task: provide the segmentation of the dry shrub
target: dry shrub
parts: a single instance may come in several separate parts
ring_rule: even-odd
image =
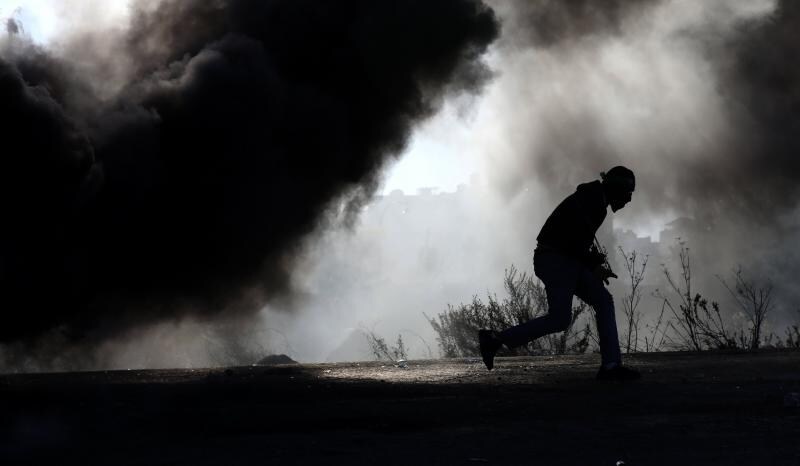
[[[496,295],[488,294],[486,303],[476,294],[470,303],[455,306],[449,305],[448,309],[434,318],[426,317],[436,333],[441,352],[444,357],[474,357],[480,354],[477,338],[477,334],[480,329],[488,329],[499,331],[528,321],[547,313],[546,291],[542,282],[524,272],[520,273],[513,265],[505,271],[504,286],[507,296],[499,301]],[[586,352],[595,340],[592,328],[593,312],[585,312],[591,308],[579,300],[576,300],[570,325],[567,330],[538,339],[524,346],[506,350],[505,354],[518,355],[580,353]]]

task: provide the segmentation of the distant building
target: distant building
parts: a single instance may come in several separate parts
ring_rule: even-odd
[[[641,255],[646,255],[652,257],[658,257],[663,253],[660,242],[653,242],[650,236],[637,236],[632,230],[626,230],[616,229],[614,232],[618,245],[627,253],[634,251]]]

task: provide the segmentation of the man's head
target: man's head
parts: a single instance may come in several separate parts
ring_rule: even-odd
[[[628,168],[621,166],[615,166],[607,172],[601,173],[602,182],[609,204],[614,212],[624,207],[631,200],[632,194],[635,189],[635,177],[633,172]]]

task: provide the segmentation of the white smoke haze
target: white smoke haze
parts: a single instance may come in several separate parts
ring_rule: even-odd
[[[282,325],[279,318],[266,322],[249,318],[246,322],[236,321],[201,321],[188,318],[152,326],[137,328],[118,338],[108,340],[99,345],[90,348],[71,342],[58,331],[54,331],[40,339],[33,349],[12,344],[0,348],[0,366],[4,371],[15,373],[120,369],[140,369],[199,368],[251,364],[270,354],[298,354],[286,334],[270,325]]]
[[[529,184],[544,184],[556,191],[555,198],[559,199],[573,190],[577,183],[597,177],[599,172],[617,164],[629,165],[642,181],[635,195],[636,200],[615,221],[625,228],[638,221],[648,221],[653,214],[667,217],[693,210],[692,199],[679,190],[680,180],[693,175],[675,168],[693,166],[695,160],[718,155],[720,145],[728,144],[734,130],[718,91],[719,84],[711,64],[692,36],[712,30],[717,34],[731,33],[739,21],[770,13],[770,1],[757,10],[750,1],[738,11],[731,2],[693,2],[673,1],[655,3],[631,16],[621,18],[619,34],[596,33],[545,46],[514,46],[532,33],[529,29],[515,30],[512,23],[505,28],[504,59],[492,101],[503,123],[497,124],[512,148],[507,156],[500,158],[493,173],[494,184],[510,196]],[[550,2],[532,2],[545,5]]]
[[[793,317],[799,293],[792,279],[797,269],[797,253],[793,247],[800,235],[784,222],[796,215],[797,209],[781,212],[780,189],[772,189],[770,194],[759,194],[759,183],[783,183],[785,176],[771,177],[757,165],[768,154],[759,152],[749,130],[749,115],[730,100],[729,84],[720,72],[739,52],[728,48],[745,24],[769,23],[778,6],[776,2],[712,2],[666,1],[658,2],[604,2],[610,6],[617,5],[617,27],[590,30],[545,41],[531,33],[524,10],[540,8],[561,11],[557,2],[530,2],[520,9],[517,3],[498,2],[494,5],[507,20],[500,44],[500,75],[485,104],[499,106],[497,127],[510,147],[503,157],[496,157],[492,173],[493,185],[509,199],[530,185],[544,186],[550,207],[572,191],[577,183],[596,178],[600,171],[621,163],[633,169],[638,181],[632,204],[612,217],[615,228],[631,229],[641,235],[655,236],[667,221],[680,217],[693,218],[707,234],[684,235],[695,259],[696,289],[711,299],[730,304],[715,275],[730,275],[730,270],[740,265],[754,277],[775,282],[779,305],[772,317],[776,323]],[[659,275],[660,264],[651,262],[650,273]],[[661,242],[672,243],[674,238],[661,238]]]
[[[130,18],[129,0],[0,0],[0,15],[4,20],[13,19],[19,22],[23,29],[36,43],[52,49],[58,49],[74,35],[89,32],[108,31],[124,28]],[[154,3],[153,1],[140,1],[136,2],[137,8]]]
[[[729,308],[735,306],[716,276],[731,278],[731,271],[740,264],[751,277],[774,282],[779,304],[772,314],[772,330],[781,333],[783,324],[791,321],[798,295],[791,279],[798,260],[786,254],[798,237],[794,227],[788,237],[780,233],[784,219],[769,225],[741,224],[742,213],[723,210],[731,205],[713,185],[720,179],[748,191],[754,184],[734,165],[728,169],[725,157],[750,141],[741,134],[740,115],[733,114],[723,92],[716,57],[744,22],[769,21],[777,6],[776,1],[698,1],[641,2],[626,12],[622,6],[616,31],[601,28],[584,35],[569,35],[549,43],[536,43],[524,14],[537,8],[558,10],[558,2],[491,2],[503,22],[503,34],[488,58],[497,77],[468,112],[443,114],[419,131],[448,144],[448,151],[463,152],[468,163],[476,153],[484,171],[478,177],[487,187],[470,186],[460,209],[431,213],[434,219],[415,218],[418,227],[395,227],[406,234],[393,236],[386,215],[409,215],[397,209],[388,214],[365,213],[354,233],[333,233],[309,259],[318,265],[307,274],[308,286],[325,304],[309,302],[296,339],[309,331],[318,343],[338,334],[334,341],[342,341],[351,327],[368,326],[391,342],[403,328],[411,328],[435,346],[434,336],[421,314],[433,316],[451,304],[469,301],[473,294],[502,293],[502,271],[512,264],[531,273],[530,257],[538,230],[553,207],[580,183],[598,178],[600,172],[620,163],[634,169],[639,183],[632,203],[617,215],[608,215],[607,224],[661,241],[660,256],[651,258],[643,308],[651,314],[660,303],[648,294],[657,288],[666,291],[662,270],[665,265],[675,273],[677,248],[675,236],[658,237],[670,221],[683,216],[696,220],[700,230],[714,227],[709,233],[679,231],[694,257],[695,290]],[[602,236],[612,249],[617,243],[606,224]],[[625,283],[611,285],[615,296],[623,296]],[[797,223],[797,210],[783,215],[786,222]],[[382,214],[384,230],[368,224]],[[433,211],[442,201],[433,196],[427,201]],[[416,356],[424,356],[424,345],[416,345]],[[314,360],[324,356],[324,351],[308,353]],[[454,253],[454,244],[470,244]],[[434,125],[439,134],[424,129]]]
[[[592,27],[592,17],[573,18],[554,1],[514,2],[489,1],[503,23],[503,33],[487,58],[496,76],[481,96],[466,102],[450,102],[442,112],[417,130],[426,138],[464,156],[479,168],[473,182],[458,192],[404,196],[394,193],[372,202],[351,228],[329,228],[310,241],[293,277],[300,292],[293,300],[267,305],[256,322],[173,322],[137,331],[89,356],[78,350],[58,362],[43,365],[31,360],[25,370],[72,368],[192,367],[252,362],[269,353],[286,353],[298,361],[325,361],[357,329],[371,330],[393,343],[399,333],[410,347],[410,357],[428,357],[428,346],[437,354],[435,337],[423,314],[433,317],[450,305],[470,301],[473,295],[502,294],[503,271],[512,264],[529,273],[536,234],[548,214],[577,184],[599,178],[599,173],[615,165],[628,165],[637,174],[637,191],[627,209],[608,217],[602,236],[609,247],[616,244],[610,226],[661,239],[666,261],[673,238],[657,237],[668,221],[687,216],[712,229],[688,239],[697,266],[698,290],[724,303],[727,298],[714,275],[727,273],[739,263],[753,275],[773,279],[780,308],[774,313],[774,330],[791,317],[800,295],[791,278],[800,271],[797,245],[800,213],[797,207],[776,214],[769,223],[741,224],[744,214],[727,210],[740,200],[729,192],[757,189],[748,172],[726,162],[727,155],[753,143],[743,132],[742,116],[732,112],[719,71],[729,39],[739,33],[742,22],[769,21],[777,6],[777,1],[681,0],[607,3],[614,12]],[[43,45],[85,64],[82,69],[104,77],[101,83],[111,95],[130,71],[124,61],[111,70],[94,68],[120,44],[115,39],[131,10],[124,2],[39,0],[28,4],[59,19],[42,16],[41,27],[49,32]],[[556,31],[534,32],[541,12],[558,15],[569,27]],[[662,287],[659,264],[650,262],[648,288]],[[75,46],[99,33],[110,39],[89,49]],[[616,283],[611,292],[619,298],[624,284]],[[645,299],[643,307],[655,307],[655,299]],[[371,357],[350,352],[348,358]],[[155,1],[135,4],[153,7]]]
[[[77,75],[75,79],[91,89],[93,99],[109,101],[125,86],[131,83],[132,64],[129,55],[124,53],[126,31],[135,12],[149,11],[156,7],[161,0],[0,0],[0,17],[6,25],[12,20],[19,30],[17,34],[3,34],[0,38],[0,46],[3,50],[2,56],[17,55],[34,55],[39,48],[70,66],[63,71]],[[83,105],[86,95],[67,99],[71,105]],[[79,79],[90,75],[93,79]]]
[[[326,360],[355,330],[370,331],[392,343],[401,334],[413,357],[429,357],[428,348],[437,355],[436,341],[424,314],[433,317],[446,308],[447,304],[471,299],[472,294],[501,289],[504,268],[519,260],[527,262],[532,250],[528,241],[520,241],[518,230],[501,228],[514,223],[512,209],[498,202],[478,186],[465,186],[455,193],[408,195],[394,193],[371,204],[353,231],[331,231],[307,251],[307,264],[296,273],[297,280],[308,292],[292,315],[297,317],[286,330],[301,360]],[[372,358],[371,353],[347,354],[348,358]],[[268,308],[266,321],[271,321],[274,315]]]

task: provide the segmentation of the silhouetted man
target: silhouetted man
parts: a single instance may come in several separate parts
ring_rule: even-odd
[[[632,171],[622,166],[618,166],[601,175],[602,181],[597,180],[579,185],[576,191],[559,204],[546,221],[537,238],[537,246],[534,252],[534,271],[544,284],[547,294],[548,314],[498,333],[488,330],[480,330],[479,337],[481,354],[488,369],[492,370],[495,353],[503,343],[510,348],[523,345],[545,335],[566,330],[572,320],[572,299],[576,295],[595,309],[602,361],[597,376],[598,380],[631,380],[640,378],[638,372],[622,365],[617,332],[613,299],[604,285],[610,277],[617,277],[606,266],[605,256],[592,249],[596,232],[606,217],[608,205],[615,212],[624,207],[630,200],[635,187],[635,178]]]

